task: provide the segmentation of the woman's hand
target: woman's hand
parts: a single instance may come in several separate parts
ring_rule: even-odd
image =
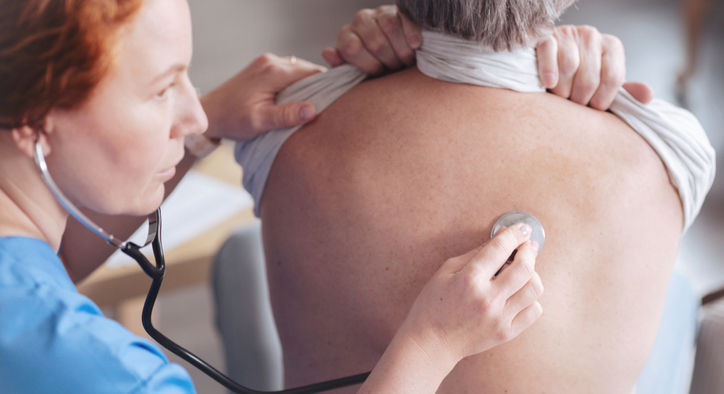
[[[517,224],[501,231],[485,245],[460,256],[447,260],[424,288],[414,303],[399,333],[410,337],[428,354],[439,360],[447,360],[456,363],[461,359],[487,350],[514,338],[531,325],[541,316],[542,308],[537,300],[544,293],[541,279],[535,271],[535,261],[537,254],[537,244],[529,241],[531,230],[529,225]],[[517,252],[511,265],[494,276],[517,247]]]
[[[542,309],[537,300],[543,292],[541,281],[534,269],[537,245],[529,241],[531,226],[518,224],[502,230],[488,243],[463,255],[447,260],[417,297],[407,317],[358,393],[385,393],[408,394],[435,393],[442,382],[459,361],[466,357],[482,352],[514,338],[531,325],[541,316]],[[517,247],[518,251],[512,264],[494,276]]]
[[[624,49],[619,39],[612,35],[602,34],[595,28],[588,26],[559,26],[554,29],[554,34],[539,41],[536,47],[539,73],[545,87],[555,94],[580,104],[601,110],[609,109],[621,85],[638,100],[647,104],[653,97],[653,92],[647,84],[633,82],[625,83],[625,58]],[[342,27],[337,36],[337,48],[324,48],[322,56],[332,68],[347,62],[374,76],[382,75],[387,71],[395,71],[415,64],[414,51],[422,45],[421,29],[399,13],[396,6],[382,6],[375,9],[363,9],[358,12],[351,23]]]
[[[209,128],[205,135],[210,138],[226,138],[239,141],[249,140],[266,131],[277,128],[288,127],[309,122],[315,118],[317,112],[311,103],[300,102],[283,105],[275,105],[276,94],[295,82],[326,69],[310,62],[292,57],[283,58],[270,54],[265,54],[258,57],[247,67],[223,84],[201,98],[201,102],[209,119]]]

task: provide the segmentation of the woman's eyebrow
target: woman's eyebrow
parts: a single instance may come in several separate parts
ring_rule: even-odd
[[[186,65],[181,63],[177,63],[168,68],[166,71],[156,76],[151,82],[151,84],[154,84],[164,79],[170,75],[180,72],[186,71],[185,70],[189,67]]]

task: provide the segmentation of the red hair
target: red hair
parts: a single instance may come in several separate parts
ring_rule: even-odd
[[[53,108],[71,109],[83,103],[113,64],[117,37],[120,27],[128,23],[141,7],[143,0],[0,0],[0,128],[12,128],[28,125],[34,126],[41,125],[48,112]]]

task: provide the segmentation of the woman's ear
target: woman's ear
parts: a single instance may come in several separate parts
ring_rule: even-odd
[[[18,149],[25,155],[31,159],[34,157],[35,144],[38,139],[41,143],[44,155],[47,156],[51,153],[51,148],[47,137],[48,129],[52,130],[52,126],[48,122],[44,122],[42,127],[23,126],[11,130],[12,138]]]

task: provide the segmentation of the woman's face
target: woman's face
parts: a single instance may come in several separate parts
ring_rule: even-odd
[[[192,133],[199,134],[206,130],[208,123],[187,73],[192,53],[191,24],[186,0],[147,0],[135,19],[122,30],[117,48],[115,65],[96,88],[90,98],[79,108],[67,111],[54,109],[46,120],[51,151],[45,155],[51,174],[61,189],[75,204],[106,214],[147,214],[159,206],[164,196],[164,183],[174,176],[176,166],[184,155],[184,137]]]

